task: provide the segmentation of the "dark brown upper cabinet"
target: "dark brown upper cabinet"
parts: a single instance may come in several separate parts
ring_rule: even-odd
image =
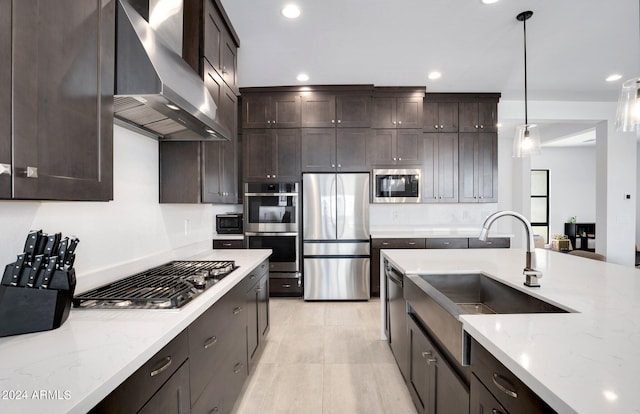
[[[330,128],[334,127],[349,128],[358,128],[369,127],[371,123],[371,90],[358,94],[333,94],[325,92],[302,92],[302,127],[321,128]]]
[[[372,135],[367,142],[367,148],[368,164],[372,167],[396,165],[415,165],[421,163],[422,143],[422,135],[423,133],[421,129],[404,129],[400,130],[386,129],[371,130]]]
[[[458,165],[459,161],[458,150],[458,133],[424,133],[422,145],[422,191],[421,198],[423,203],[453,203],[458,202]]]
[[[497,97],[495,101],[463,102],[459,102],[459,132],[497,132]]]
[[[428,97],[424,102],[423,113],[423,120],[424,126],[423,128],[425,132],[458,132],[458,102],[437,102],[427,101]]]
[[[0,143],[0,199],[79,200],[104,201],[113,199],[113,118],[115,1],[64,0],[57,2],[35,2],[0,0]]]
[[[183,59],[188,62],[192,68],[204,78],[206,74],[205,59],[230,88],[237,91],[237,51],[240,46],[240,41],[222,5],[220,0],[184,0],[183,51]]]
[[[299,181],[301,173],[300,166],[300,129],[252,129],[243,131],[243,181],[247,182],[256,181],[261,182],[274,180],[279,181]]]
[[[301,99],[299,94],[295,93],[277,93],[269,94],[261,93],[253,94],[242,92],[242,127],[263,129],[268,128],[296,128],[300,127],[301,121]]]
[[[480,132],[482,133],[459,133],[459,202],[485,203],[498,201],[498,183],[497,150],[498,141],[496,133]]]
[[[372,122],[371,126],[374,128],[423,128],[423,100],[425,93],[424,88],[394,87],[381,87],[375,88],[372,107]]]
[[[369,171],[370,167],[367,162],[367,143],[370,133],[369,128],[349,128],[339,129],[317,128],[302,128],[301,139],[301,167],[303,172],[322,172],[347,171],[356,172]]]

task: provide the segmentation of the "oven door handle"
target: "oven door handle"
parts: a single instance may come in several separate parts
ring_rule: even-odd
[[[245,232],[244,235],[247,236],[298,236],[298,232]]]

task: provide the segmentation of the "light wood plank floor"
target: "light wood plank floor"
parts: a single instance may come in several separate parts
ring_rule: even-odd
[[[355,414],[362,413],[417,414],[392,354],[386,342],[379,339],[380,302],[377,298],[367,302],[305,302],[300,299],[270,298],[271,326],[264,351],[254,371],[247,381],[234,409],[235,414],[275,414],[290,413]]]

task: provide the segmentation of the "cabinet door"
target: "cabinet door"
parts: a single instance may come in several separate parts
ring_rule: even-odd
[[[307,128],[313,128],[334,127],[336,124],[336,100],[335,96],[321,93],[306,93],[301,98],[301,126]]]
[[[403,129],[397,131],[396,135],[394,157],[394,163],[400,165],[406,165],[419,164],[421,161],[422,129],[415,129],[407,130]]]
[[[436,361],[428,364],[434,372],[433,376],[435,379],[435,388],[434,392],[435,398],[435,414],[446,414],[450,413],[469,414],[469,390],[442,355],[433,349]]]
[[[509,414],[508,412],[498,401],[474,375],[471,375],[470,388],[470,414]]]
[[[264,341],[270,329],[269,295],[269,275],[265,274],[260,280],[257,292],[258,304],[258,325],[261,345],[264,346]]]
[[[202,142],[202,160],[203,170],[202,183],[202,201],[206,203],[223,203],[224,197],[224,191],[222,187],[224,176],[223,169],[224,171],[224,151],[226,143],[218,142]]]
[[[202,52],[206,60],[210,63],[212,67],[219,71],[221,67],[221,51],[223,47],[223,34],[226,30],[223,22],[218,12],[214,6],[214,2],[211,0],[202,0],[204,4],[204,9],[205,13],[204,20],[203,48]]]
[[[11,118],[11,23],[11,0],[0,0],[0,106],[0,198],[11,198]]]
[[[113,103],[114,31],[115,1],[108,2],[103,6],[103,1],[64,0],[55,2],[33,1],[13,2],[12,42],[13,60],[13,119],[14,199],[109,200],[113,198],[112,178],[113,142]]]
[[[156,393],[143,407],[138,413],[141,414],[156,414],[160,413],[167,414],[180,414],[190,412],[191,405],[189,395],[190,395],[189,386],[189,361],[186,361]]]
[[[239,149],[237,132],[238,114],[238,99],[234,92],[227,86],[223,85],[220,98],[219,109],[224,124],[227,125],[231,132],[231,137],[230,141],[223,141],[219,143],[223,147],[220,160],[221,166],[221,190],[223,194],[222,203],[237,204],[238,200],[238,153]]]
[[[338,127],[361,128],[365,128],[371,126],[371,96],[367,95],[340,95],[336,97],[336,111],[337,125]]]
[[[438,133],[423,133],[422,152],[422,174],[421,178],[422,182],[421,187],[421,201],[427,203],[432,203],[439,202],[439,172]]]
[[[368,137],[367,148],[368,164],[374,167],[394,164],[394,155],[395,157],[394,144],[396,135],[396,131],[392,129],[379,129],[375,130],[372,130],[372,136]]]
[[[497,132],[497,104],[492,102],[480,102],[478,105],[478,120],[480,129],[486,132]]]
[[[271,100],[268,95],[259,94],[255,95],[242,95],[242,128],[268,128],[271,124],[271,114],[270,110]]]
[[[254,130],[243,130],[243,144],[244,148],[243,155],[243,161],[244,171],[243,176],[244,181],[263,181],[271,176],[275,170],[275,160],[273,140],[270,130],[258,129]]]
[[[336,141],[336,151],[337,169],[340,171],[368,171],[369,167],[367,163],[367,141],[371,130],[367,128],[346,128],[337,130]]]
[[[425,102],[423,110],[424,118],[423,123],[425,132],[458,132],[458,121],[459,115],[457,102]]]
[[[371,128],[396,128],[396,100],[393,98],[384,98],[376,97],[372,99],[372,113]]]
[[[438,192],[440,202],[458,202],[458,165],[459,161],[458,148],[458,133],[440,133],[438,137]]]
[[[249,290],[246,294],[246,303],[245,303],[248,320],[247,325],[247,343],[248,347],[247,350],[248,370],[250,374],[253,370],[253,367],[255,362],[255,358],[258,354],[260,341],[258,318],[258,285],[256,282]]]
[[[479,129],[478,108],[478,103],[474,102],[459,102],[459,132],[475,132]]]
[[[423,98],[396,98],[396,114],[397,128],[423,128]]]
[[[459,202],[477,202],[477,183],[476,179],[477,163],[477,134],[473,133],[459,133]]]
[[[160,203],[197,203],[201,202],[201,190],[200,186],[201,168],[201,142],[180,142],[164,141],[159,143],[160,184],[159,199]],[[211,172],[218,174],[217,168]],[[213,161],[217,166],[217,159]],[[209,156],[218,156],[209,154]],[[211,191],[217,191],[213,189]]]
[[[408,317],[409,351],[409,371],[407,381],[409,389],[415,404],[420,413],[434,413],[435,385],[435,372],[427,366],[437,360],[430,342],[411,317]]]
[[[285,181],[289,180],[294,181],[299,181],[301,177],[300,160],[300,129],[278,129],[272,131],[275,147],[276,167],[273,171],[271,178]]]
[[[316,128],[303,128],[301,134],[301,167],[303,172],[331,172],[336,170],[336,133],[335,129]]]
[[[225,82],[230,86],[237,86],[237,46],[234,40],[225,28],[223,35],[220,55],[221,59],[220,68],[220,72]]]
[[[284,128],[295,128],[300,127],[301,119],[301,103],[300,96],[296,94],[276,94],[271,97],[271,127]]]
[[[477,178],[478,188],[477,192],[478,202],[498,202],[498,196],[497,161],[497,134],[493,133],[479,133],[478,136],[477,152],[478,162]]]

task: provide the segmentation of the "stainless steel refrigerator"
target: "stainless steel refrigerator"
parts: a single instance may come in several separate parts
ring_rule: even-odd
[[[303,175],[303,240],[304,300],[367,300],[370,296],[369,198],[369,173],[317,173]]]

